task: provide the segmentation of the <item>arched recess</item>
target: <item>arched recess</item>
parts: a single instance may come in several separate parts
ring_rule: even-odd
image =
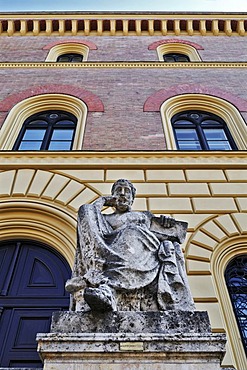
[[[60,170],[55,171],[29,168],[31,169],[26,169],[8,170],[0,172],[0,211],[1,215],[0,222],[0,240],[6,240],[15,238],[36,240],[52,246],[60,252],[72,266],[74,262],[74,256],[76,245],[76,227],[77,211],[80,205],[94,201],[101,193],[95,189],[87,185],[84,180],[85,172],[74,170]],[[90,177],[90,170],[86,175]]]
[[[21,239],[30,240],[35,240],[51,246],[59,252],[67,261],[72,268],[74,261],[74,256],[76,245],[76,218],[53,204],[53,205],[47,203],[43,201],[41,202],[25,198],[12,200],[2,201],[0,204],[1,219],[0,224],[0,241],[11,240],[17,240]]]
[[[169,43],[165,43],[158,46],[156,50],[158,55],[159,61],[164,61],[163,55],[165,54],[174,53],[180,53],[188,56],[191,63],[192,62],[196,62],[201,61],[201,58],[196,49],[196,48],[186,43],[175,42],[171,42]]]
[[[177,43],[177,44],[181,45],[180,44],[188,45],[192,47],[197,50],[203,50],[204,48],[200,45],[194,42],[182,39],[172,38],[168,38],[170,39],[156,41],[149,45],[148,48],[149,50],[153,50],[157,49],[157,47],[164,45]]]
[[[81,40],[67,39],[65,40],[52,42],[43,47],[43,50],[49,50],[48,54],[46,58],[46,61],[56,61],[57,57],[63,53],[71,52],[75,52],[82,53],[84,57],[84,61],[86,61],[88,57],[89,50],[97,50],[97,48],[96,44],[91,41],[85,40]]]
[[[58,57],[62,55],[62,54],[75,53],[79,54],[83,56],[83,62],[87,61],[89,52],[89,47],[83,43],[67,42],[68,43],[58,44],[56,45],[51,48],[47,56],[45,61],[48,62],[56,62]]]
[[[225,280],[224,273],[229,262],[235,257],[239,256],[243,254],[247,254],[247,236],[243,237],[230,239],[226,242],[219,245],[213,254],[212,259],[212,268],[214,281],[218,297],[221,303],[221,311],[222,309],[224,323],[228,338],[230,342],[233,355],[235,362],[236,369],[243,369],[247,368],[247,361],[244,349],[239,331],[238,326],[230,298]]]
[[[185,253],[187,270],[189,275],[204,276],[208,276],[207,283],[207,289],[215,292],[215,298],[219,303],[219,308],[225,331],[226,330],[229,343],[230,356],[234,362],[235,369],[243,369],[247,368],[247,361],[244,349],[242,343],[238,327],[233,310],[232,305],[225,280],[224,274],[227,264],[236,256],[247,253],[247,213],[234,213],[214,217],[203,224],[191,236],[187,244]],[[209,287],[210,283],[214,285]],[[210,279],[211,274],[212,280]]]
[[[87,106],[83,101],[74,96],[61,94],[44,94],[42,95],[32,96],[21,101],[14,106],[9,113],[1,129],[0,146],[1,150],[12,150],[19,133],[25,120],[32,115],[43,111],[54,110],[62,110],[73,114],[77,119],[77,125],[73,145],[72,150],[81,150],[82,145],[87,114]]]
[[[161,113],[167,148],[169,150],[176,150],[177,148],[171,122],[171,118],[176,114],[188,110],[196,110],[203,111],[215,114],[224,120],[231,134],[236,145],[239,150],[247,150],[247,132],[246,125],[242,117],[236,107],[227,101],[214,96],[202,94],[185,94],[174,96],[168,99],[162,104],[160,109]]]

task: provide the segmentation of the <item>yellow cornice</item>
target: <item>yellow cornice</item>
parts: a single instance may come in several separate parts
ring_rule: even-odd
[[[247,158],[246,151],[212,152],[197,152],[169,151],[156,152],[151,151],[141,152],[122,151],[110,152],[95,152],[83,151],[61,152],[24,152],[0,151],[0,170],[4,170],[12,168],[24,168],[55,169],[68,168],[72,169],[95,168],[139,168],[143,169],[152,168],[180,168],[184,166],[187,168],[230,168],[246,168],[247,164]]]
[[[83,69],[88,68],[108,68],[150,68],[158,69],[181,68],[198,69],[219,68],[247,68],[247,62],[198,62],[176,63],[154,62],[94,62],[72,63],[43,62],[0,62],[0,69],[3,68],[40,68],[61,69],[68,68],[72,69],[81,68]]]
[[[138,12],[134,13],[114,13],[105,13],[101,12],[87,13],[78,12],[54,13],[51,14],[45,12],[41,13],[10,13],[0,14],[0,35],[3,36],[75,36],[102,36],[106,35],[113,36],[129,36],[133,35],[142,36],[188,35],[217,36],[229,36],[233,35],[245,36],[247,33],[245,22],[247,19],[247,13],[160,13],[142,13]]]

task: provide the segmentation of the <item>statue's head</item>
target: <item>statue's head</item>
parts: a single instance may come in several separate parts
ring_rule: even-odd
[[[136,190],[136,189],[130,181],[126,179],[120,179],[116,181],[113,185],[111,189],[111,193],[113,196],[115,189],[119,186],[125,186],[130,188],[132,195],[133,199],[135,198]]]
[[[136,190],[132,183],[129,180],[125,179],[118,179],[113,185],[111,191],[112,197],[113,195],[116,199],[116,207],[118,210],[123,212],[130,209],[135,197]]]

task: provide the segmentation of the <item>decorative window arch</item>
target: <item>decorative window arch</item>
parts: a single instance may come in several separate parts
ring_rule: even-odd
[[[59,57],[66,54],[75,54],[82,55],[83,57],[83,61],[87,61],[89,52],[89,48],[87,45],[79,43],[72,42],[68,42],[63,44],[58,44],[52,47],[49,52],[46,58],[46,62],[56,62]]]
[[[218,245],[212,256],[212,271],[217,292],[221,305],[222,315],[226,329],[233,353],[232,354],[232,358],[234,358],[235,362],[234,366],[239,369],[243,369],[246,368],[247,362],[246,356],[238,325],[236,318],[227,286],[225,277],[225,273],[227,270],[227,266],[235,259],[247,254],[247,238],[243,236],[241,237],[231,238],[222,244]]]
[[[213,96],[201,94],[185,94],[172,97],[168,99],[160,107],[167,148],[169,150],[176,150],[177,146],[171,121],[173,116],[182,112],[191,110],[207,112],[219,116],[226,124],[238,150],[247,150],[247,132],[246,125],[238,110],[230,103],[225,100]]]
[[[159,45],[156,50],[158,55],[159,61],[165,62],[164,61],[164,55],[167,54],[182,54],[188,57],[190,62],[194,62],[201,61],[200,55],[198,53],[196,49],[192,46],[188,44],[176,42],[169,42],[171,43],[167,43]]]
[[[43,95],[39,95],[28,98],[18,103],[12,108],[5,121],[1,129],[0,146],[2,150],[13,150],[15,143],[25,121],[31,116],[40,112],[58,110],[66,112],[76,117],[77,123],[73,141],[72,150],[80,150],[82,147],[87,111],[87,106],[83,101],[73,96],[61,94],[45,94]]]

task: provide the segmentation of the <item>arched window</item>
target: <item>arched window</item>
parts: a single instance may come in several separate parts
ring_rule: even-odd
[[[51,110],[35,114],[26,119],[14,146],[13,150],[71,150],[75,133],[77,120],[73,114],[62,111]]]
[[[71,62],[78,63],[86,61],[88,57],[89,51],[90,48],[96,48],[96,46],[94,47],[89,47],[88,45],[81,43],[71,42],[67,42],[65,43],[59,43],[50,48],[49,52],[46,58],[46,62]]]
[[[159,61],[163,61],[171,63],[176,62],[200,62],[201,60],[200,56],[196,48],[186,43],[180,42],[171,42],[167,43],[163,43],[156,48],[159,60]]]
[[[225,278],[228,290],[231,300],[237,323],[238,323],[239,329],[241,335],[244,348],[247,356],[247,256],[245,253],[244,255],[240,255],[232,260],[227,266],[225,273]]]
[[[167,53],[163,55],[164,61],[168,63],[181,62],[190,62],[190,61],[189,57],[185,54],[179,53]]]
[[[78,53],[67,53],[65,54],[61,54],[59,57],[58,55],[57,62],[63,63],[61,62],[75,63],[79,63],[83,61],[83,55]]]
[[[216,115],[207,112],[199,111],[184,111],[173,116],[171,121],[174,132],[174,136],[177,144],[177,148],[181,150],[210,150],[208,151],[217,150],[238,150],[229,131],[223,119]]]

